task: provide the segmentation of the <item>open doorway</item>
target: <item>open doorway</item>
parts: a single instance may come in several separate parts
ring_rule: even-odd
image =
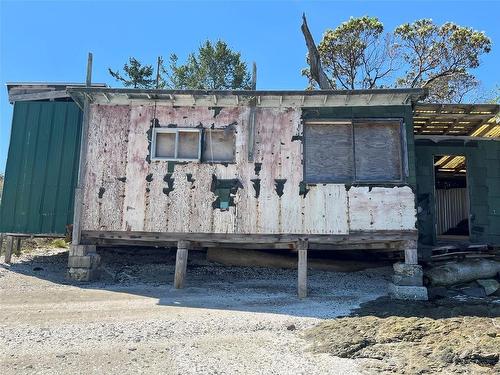
[[[436,218],[436,234],[438,239],[447,240],[468,240],[469,236],[469,195],[467,183],[467,165],[465,156],[459,155],[440,155],[434,157],[435,196]]]

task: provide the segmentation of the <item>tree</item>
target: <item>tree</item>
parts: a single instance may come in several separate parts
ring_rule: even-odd
[[[467,93],[478,87],[479,83],[470,70],[478,67],[480,63],[480,55],[491,51],[491,40],[482,32],[448,22],[440,26],[435,25],[430,19],[422,19],[410,24],[406,23],[396,28],[395,34],[401,44],[403,51],[403,59],[407,67],[405,75],[397,80],[397,85],[404,87],[424,87],[430,89],[429,101],[461,101]]]
[[[142,88],[154,88],[156,85],[156,81],[153,77],[153,67],[150,65],[142,65],[138,60],[133,57],[129,57],[129,62],[125,64],[123,68],[125,76],[122,75],[118,70],[114,71],[110,68],[108,68],[109,73],[117,80],[122,82],[125,87]]]
[[[477,89],[480,84],[471,71],[480,65],[480,56],[491,51],[491,41],[484,33],[448,22],[440,26],[434,24],[432,20],[424,19],[398,26],[393,33],[384,33],[383,24],[375,17],[352,18],[332,30],[327,30],[318,46],[322,63],[330,81],[337,87],[347,89],[367,89],[385,87],[428,88],[430,92],[428,101],[441,102],[462,101],[467,94]],[[303,73],[311,79],[307,69]]]
[[[251,89],[250,76],[246,63],[242,61],[240,53],[232,51],[225,42],[220,40],[213,44],[208,40],[201,45],[197,53],[192,53],[188,55],[187,60],[185,64],[178,65],[178,58],[174,53],[170,57],[170,69],[167,73],[167,81],[166,85],[171,88],[180,89],[228,90],[247,89]]]
[[[391,42],[389,35],[383,35],[383,24],[375,17],[364,16],[360,18],[351,18],[333,30],[329,29],[325,33],[318,47],[323,65],[332,85],[337,88],[350,89],[360,88],[369,89],[381,86],[383,82],[395,69],[396,48]]]

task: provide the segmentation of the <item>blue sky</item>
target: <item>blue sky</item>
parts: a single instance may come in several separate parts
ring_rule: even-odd
[[[308,84],[299,72],[305,65],[306,48],[300,29],[302,12],[306,13],[311,30],[318,43],[325,29],[334,27],[351,16],[371,15],[379,17],[388,31],[400,24],[422,18],[431,18],[438,23],[450,21],[486,32],[493,40],[493,51],[483,58],[482,65],[476,72],[487,90],[500,83],[500,29],[499,25],[500,1],[368,1],[278,1],[274,2],[254,1],[199,2],[189,1],[177,2],[157,1],[153,2],[115,1],[18,1],[0,0],[0,173],[4,171],[10,134],[12,106],[8,103],[5,82],[34,81],[76,82],[85,80],[86,58],[88,50],[94,53],[93,81],[119,85],[107,74],[107,67],[120,68],[130,55],[149,63],[154,63],[158,55],[167,56],[174,52],[183,60],[188,53],[195,50],[206,39],[223,39],[233,48],[240,51],[247,62],[257,61],[258,70],[257,88],[262,89],[302,89]]]

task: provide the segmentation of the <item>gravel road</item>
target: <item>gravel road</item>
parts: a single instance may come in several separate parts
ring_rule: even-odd
[[[310,296],[304,300],[296,298],[296,274],[293,270],[223,267],[192,261],[188,266],[187,287],[181,291],[171,288],[174,269],[173,257],[167,257],[160,262],[154,257],[131,267],[126,256],[104,256],[105,277],[98,283],[74,284],[65,279],[66,250],[37,250],[13,259],[13,265],[0,264],[0,373],[4,375],[15,374],[112,374],[162,373],[167,374],[355,374],[362,371],[363,360],[338,358],[327,354],[314,354],[302,336],[304,330],[327,318],[347,315],[362,303],[385,295],[390,271],[386,268],[350,273],[311,271],[309,277]]]

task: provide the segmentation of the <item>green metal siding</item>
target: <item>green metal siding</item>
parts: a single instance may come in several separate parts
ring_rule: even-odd
[[[9,233],[48,234],[66,234],[66,225],[73,223],[73,213],[74,191],[78,173],[79,146],[81,133],[82,115],[80,110],[74,102],[40,102],[16,102],[14,106],[11,135],[2,201],[0,207],[0,232]]]
[[[419,241],[424,244],[434,245],[436,241],[435,225],[436,221],[435,210],[434,167],[434,155],[462,155],[466,157],[471,220],[470,225],[471,242],[486,242],[494,244],[500,244],[500,141],[479,141],[469,142],[464,145],[462,142],[435,144],[431,142],[419,141],[415,147],[417,158],[416,162],[417,180],[417,203],[420,208],[418,216]]]

